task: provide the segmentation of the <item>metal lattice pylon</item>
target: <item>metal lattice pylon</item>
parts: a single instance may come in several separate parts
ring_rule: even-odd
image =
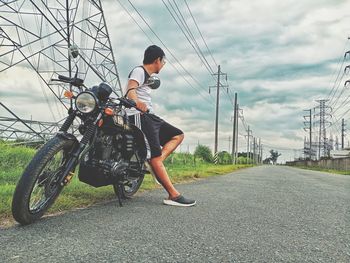
[[[110,84],[114,92],[118,95],[122,95],[121,86],[101,2],[97,0],[44,0],[40,1],[28,0],[0,0],[0,73],[20,64],[24,63],[36,72],[45,85],[59,101],[64,108],[69,109],[70,101],[64,97],[64,91],[73,89],[69,85],[50,81],[54,78],[58,75],[73,76],[75,72],[74,63],[79,66],[79,78],[84,79],[87,85],[95,84],[99,82],[106,82]],[[77,47],[80,54],[75,60],[69,55],[70,47]]]
[[[329,155],[328,144],[329,144],[326,131],[326,124],[330,124],[332,123],[326,120],[331,116],[330,112],[331,108],[325,104],[329,101],[328,100],[322,99],[320,100],[316,100],[319,104],[319,106],[315,107],[319,109],[319,112],[314,116],[319,116],[319,121],[316,122],[319,123],[319,159],[323,156],[327,156]]]
[[[63,123],[65,119],[63,119],[57,122],[47,122],[39,121],[24,119],[20,118],[6,106],[0,102],[0,106],[7,110],[10,115],[6,117],[0,116],[0,139],[7,141],[8,140],[17,140],[27,142],[45,142],[58,132]],[[72,125],[72,132],[77,134],[78,130],[78,125]]]
[[[68,47],[74,45],[79,46],[81,55],[78,63],[84,68],[80,68],[80,77],[86,79],[91,72],[90,81],[97,77],[99,80],[108,82],[117,93],[121,93],[121,87],[102,8],[101,1],[83,0],[55,0],[37,1],[29,0],[6,1],[2,0],[0,6],[0,43],[2,47],[0,54],[0,72],[25,61],[38,73],[50,87],[58,84],[48,82],[56,73],[69,75],[72,71]],[[56,95],[62,95],[62,92],[57,92]]]

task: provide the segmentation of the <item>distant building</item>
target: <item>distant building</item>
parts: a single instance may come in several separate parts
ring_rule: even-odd
[[[330,157],[335,159],[338,158],[343,158],[350,157],[350,148],[345,148],[342,150],[331,150],[330,153]]]

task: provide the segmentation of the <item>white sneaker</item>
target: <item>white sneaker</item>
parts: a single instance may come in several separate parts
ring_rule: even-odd
[[[176,206],[184,207],[188,207],[196,205],[196,201],[194,200],[188,199],[181,195],[174,199],[167,199],[163,200],[163,204],[167,205]]]

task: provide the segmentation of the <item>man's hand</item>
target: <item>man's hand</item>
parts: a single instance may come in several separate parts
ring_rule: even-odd
[[[147,112],[148,109],[146,104],[145,103],[140,101],[136,101],[136,107],[143,112]]]

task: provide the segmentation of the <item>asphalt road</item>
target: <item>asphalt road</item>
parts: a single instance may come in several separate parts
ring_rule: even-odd
[[[17,226],[0,230],[0,262],[164,262],[350,262],[350,176],[335,175],[286,167],[263,166],[243,170],[226,175],[177,186],[185,195],[197,199],[198,206],[190,208],[179,208],[162,205],[162,199],[166,196],[164,191],[160,189],[139,194],[125,203],[123,208],[118,207],[115,201],[43,219],[32,225],[24,227]]]

